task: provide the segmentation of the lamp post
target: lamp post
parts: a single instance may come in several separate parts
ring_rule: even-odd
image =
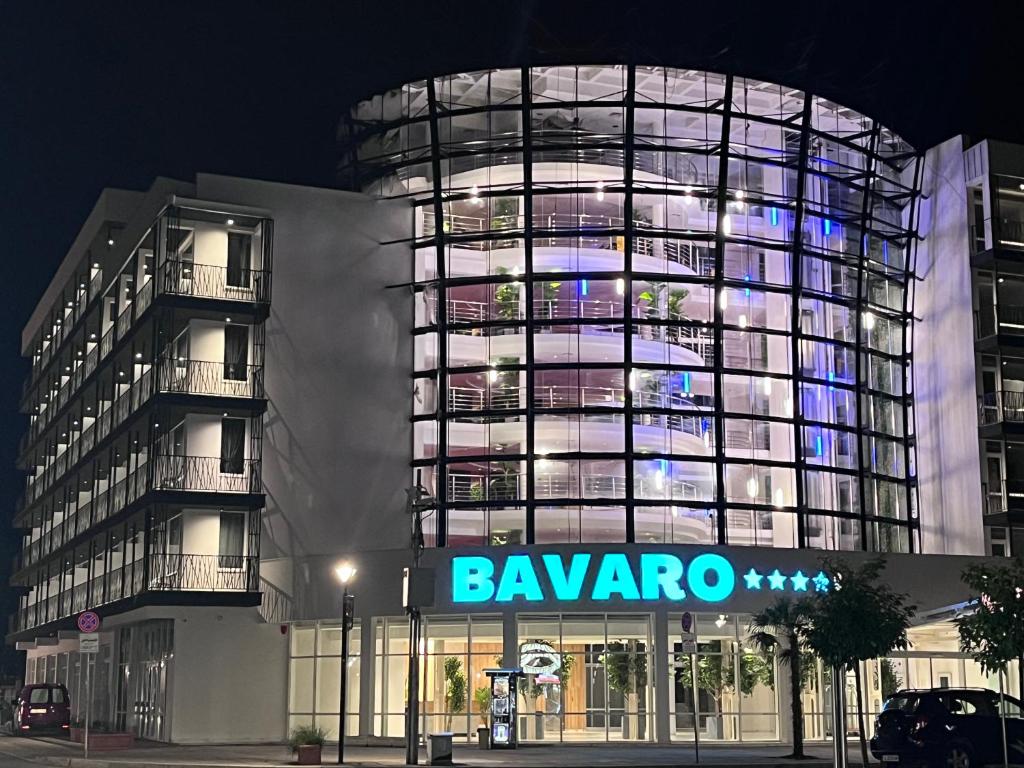
[[[347,671],[349,648],[349,633],[352,627],[354,618],[354,595],[349,594],[348,585],[356,573],[356,569],[350,563],[344,562],[335,567],[335,573],[342,585],[343,590],[342,613],[342,639],[340,673],[340,695],[338,756],[337,761],[339,765],[344,763],[344,742],[346,725]]]

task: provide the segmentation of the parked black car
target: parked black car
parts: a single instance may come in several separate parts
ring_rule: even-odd
[[[901,690],[887,698],[875,725],[875,733],[870,743],[872,754],[885,765],[963,768],[1003,763],[1003,741],[1001,729],[1000,705],[1006,716],[1006,740],[1011,764],[1024,761],[1024,719],[1020,700],[1003,695],[1001,705],[998,692],[980,688],[936,688],[929,689]]]
[[[70,724],[70,703],[67,689],[63,685],[42,683],[24,686],[14,703],[14,734],[19,735],[26,735],[44,730],[57,730],[67,732]]]

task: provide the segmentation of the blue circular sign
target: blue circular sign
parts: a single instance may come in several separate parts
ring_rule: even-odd
[[[90,611],[80,613],[77,619],[77,625],[80,632],[85,633],[92,633],[97,631],[100,626],[100,618],[97,613]]]

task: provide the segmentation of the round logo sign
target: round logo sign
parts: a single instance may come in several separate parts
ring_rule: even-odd
[[[92,633],[97,631],[100,626],[100,618],[97,613],[90,611],[84,611],[77,618],[77,625],[80,632],[87,633]]]

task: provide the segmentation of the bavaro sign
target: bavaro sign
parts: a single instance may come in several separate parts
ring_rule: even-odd
[[[646,552],[631,556],[624,553],[608,552],[595,557],[585,552],[572,553],[516,554],[495,557],[482,555],[452,557],[451,563],[451,599],[453,603],[572,602],[584,599],[598,602],[612,600],[720,603],[730,597],[738,588],[751,591],[823,592],[829,590],[830,578],[820,570],[815,576],[798,570],[786,574],[778,569],[752,569],[739,575],[730,560],[721,554],[710,552],[700,553],[687,562],[671,553]]]

